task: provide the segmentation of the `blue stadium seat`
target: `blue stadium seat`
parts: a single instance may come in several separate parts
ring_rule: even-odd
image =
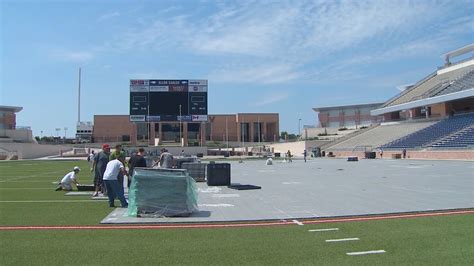
[[[435,148],[440,147],[455,147],[459,148],[474,145],[474,113],[458,115],[442,120],[435,124],[416,132],[381,146],[384,149],[403,149],[427,147],[431,147]]]

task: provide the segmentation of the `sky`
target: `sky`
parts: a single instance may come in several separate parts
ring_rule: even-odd
[[[317,125],[317,114],[311,108],[333,106],[383,102],[399,93],[399,86],[416,82],[443,65],[443,54],[474,42],[474,0],[442,1],[363,0],[341,1],[210,1],[111,1],[107,0],[83,1],[48,1],[0,0],[0,105],[24,107],[17,115],[17,126],[30,126],[35,136],[74,136],[77,119],[78,69],[82,68],[81,101],[81,121],[93,121],[93,115],[129,114],[129,79],[205,79],[209,81],[208,104],[209,114],[227,114],[263,112],[280,113],[280,131],[297,133],[300,125]]]

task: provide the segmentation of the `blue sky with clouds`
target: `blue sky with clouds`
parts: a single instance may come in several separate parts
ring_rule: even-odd
[[[73,136],[77,115],[77,94],[78,68],[82,66],[82,96],[81,121],[92,121],[94,114],[129,114],[129,79],[209,79],[209,114],[247,112],[280,112],[280,130],[296,133],[298,129],[298,119],[302,118],[302,124],[315,124],[317,119],[313,107],[364,103],[383,102],[398,93],[397,86],[415,82],[430,73],[443,63],[441,54],[474,42],[474,0],[437,1],[246,1],[23,1],[1,0],[0,104],[25,107],[17,116],[17,126],[31,126],[35,135],[56,135],[55,128],[68,127],[68,136]]]

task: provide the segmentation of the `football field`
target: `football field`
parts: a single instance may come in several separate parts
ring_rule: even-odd
[[[54,192],[54,183],[77,164],[82,170],[78,176],[80,183],[91,183],[91,175],[86,161],[14,161],[0,163],[0,265],[38,264],[43,265],[72,264],[78,265],[121,264],[149,265],[166,264],[221,265],[229,264],[272,265],[307,264],[355,265],[413,264],[436,265],[472,265],[474,261],[474,216],[469,208],[457,214],[406,218],[357,221],[339,221],[323,223],[306,223],[304,219],[298,222],[272,226],[220,227],[203,228],[198,226],[191,228],[149,226],[145,227],[129,225],[114,227],[99,224],[111,211],[105,201],[90,200],[90,196],[64,196],[64,192]]]

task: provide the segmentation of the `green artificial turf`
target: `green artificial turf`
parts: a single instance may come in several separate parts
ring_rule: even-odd
[[[189,229],[148,229],[54,230],[0,231],[0,265],[150,265],[186,264],[191,265],[381,265],[474,265],[474,215],[458,215],[373,221],[262,227]],[[97,225],[111,210],[105,201],[90,201],[88,196],[64,196],[64,192],[55,192],[53,183],[77,164],[83,169],[79,175],[79,181],[92,179],[86,162],[52,162],[24,161],[20,162],[0,162],[0,226],[31,225]],[[355,257],[346,255],[347,252],[375,250],[383,249],[387,253]],[[326,243],[326,239],[348,238],[358,237],[361,241]],[[312,229],[338,227],[340,231],[318,232],[307,232]],[[6,202],[11,201],[45,201],[66,200],[73,202]]]
[[[20,265],[35,262],[46,265],[69,264],[117,264],[154,265],[165,264],[222,265],[232,264],[267,265],[319,264],[344,265],[471,265],[474,261],[474,215],[456,215],[452,216],[361,222],[324,224],[242,228],[190,229],[157,229],[153,230],[135,229],[118,230],[8,231],[0,232],[1,242],[1,265]],[[386,254],[380,254],[356,257],[347,256],[345,252],[374,250],[385,249]],[[326,239],[348,238],[357,236],[361,241],[334,243],[325,243]],[[308,229],[338,227],[340,231],[322,232],[308,232]]]

